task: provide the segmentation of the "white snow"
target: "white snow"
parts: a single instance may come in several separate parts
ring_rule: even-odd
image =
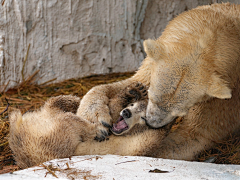
[[[42,179],[46,180],[55,179],[63,180],[70,179],[87,179],[122,180],[127,179],[131,180],[135,179],[140,180],[150,179],[152,180],[156,179],[167,180],[228,180],[236,180],[240,179],[240,165],[228,165],[207,163],[172,160],[157,158],[130,156],[104,155],[106,156],[77,156],[70,158],[53,160],[45,163],[44,164],[52,170],[57,177],[55,177],[44,167],[40,165],[32,168],[5,174],[0,175],[0,180],[37,180]],[[161,173],[148,172],[157,168]]]

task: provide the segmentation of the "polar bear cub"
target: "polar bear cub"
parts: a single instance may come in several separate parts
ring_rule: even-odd
[[[148,103],[147,98],[146,100],[138,101],[139,102],[132,103],[120,112],[120,116],[117,121],[118,122],[114,123],[111,129],[112,133],[115,135],[122,135],[128,133],[132,133],[132,131],[134,131],[135,126],[140,125],[141,125],[145,126],[146,124],[145,120],[147,103]]]
[[[9,145],[13,152],[18,165],[22,168],[30,167],[55,158],[64,158],[76,155],[85,155],[90,154],[92,149],[96,150],[95,154],[128,154],[128,152],[124,150],[120,152],[114,150],[116,139],[110,138],[106,147],[109,151],[105,151],[101,148],[100,143],[94,140],[96,136],[96,123],[89,122],[76,115],[76,112],[80,103],[80,98],[68,95],[69,96],[59,96],[50,98],[41,109],[33,112],[28,112],[23,115],[21,114],[20,110],[13,111],[10,115],[10,130]],[[146,113],[147,99],[145,87],[137,83],[133,83],[114,97],[110,103],[115,109],[119,116],[119,111],[121,111],[121,115],[118,121],[115,122],[112,128],[112,132],[117,135],[128,134],[139,132],[144,129],[135,126],[139,124],[144,125],[144,120],[141,119],[142,115],[144,117]],[[122,108],[125,104],[131,102],[130,106],[124,109],[116,109],[113,103],[117,103],[119,108]],[[132,102],[137,101],[136,104]],[[117,116],[114,113],[113,116]]]

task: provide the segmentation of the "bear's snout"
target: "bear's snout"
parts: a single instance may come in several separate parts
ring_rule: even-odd
[[[124,109],[122,113],[123,118],[125,119],[126,118],[130,118],[132,115],[131,111],[128,109]]]

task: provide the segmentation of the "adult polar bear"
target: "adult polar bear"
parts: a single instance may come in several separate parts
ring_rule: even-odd
[[[98,86],[91,89],[83,99],[77,113],[82,117],[91,121],[98,121],[111,124],[111,116],[109,115],[108,102],[113,95],[133,82],[138,81],[146,85],[150,85],[149,94],[149,101],[147,109],[147,117],[146,122],[151,126],[157,128],[165,125],[177,117],[182,117],[182,122],[178,129],[168,135],[156,149],[154,157],[158,157],[188,160],[194,160],[199,152],[205,149],[212,147],[214,143],[225,138],[231,133],[239,131],[240,127],[240,62],[240,5],[227,4],[217,4],[202,6],[181,14],[169,23],[162,35],[156,40],[148,40],[144,41],[144,48],[147,54],[146,58],[139,69],[134,76],[126,80],[111,84]],[[103,126],[98,126],[99,136],[107,135],[107,129]]]

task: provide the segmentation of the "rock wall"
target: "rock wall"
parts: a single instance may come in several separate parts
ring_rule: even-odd
[[[25,80],[35,72],[38,71],[37,78],[35,83],[40,84],[56,78],[55,82],[67,79],[81,77],[96,74],[104,74],[114,72],[124,72],[137,70],[144,58],[144,54],[142,44],[143,40],[149,38],[156,38],[160,36],[168,21],[180,13],[186,10],[191,9],[199,5],[217,2],[216,0],[113,0],[21,0],[0,0],[0,86],[0,92],[8,84],[7,88],[13,87]]]

